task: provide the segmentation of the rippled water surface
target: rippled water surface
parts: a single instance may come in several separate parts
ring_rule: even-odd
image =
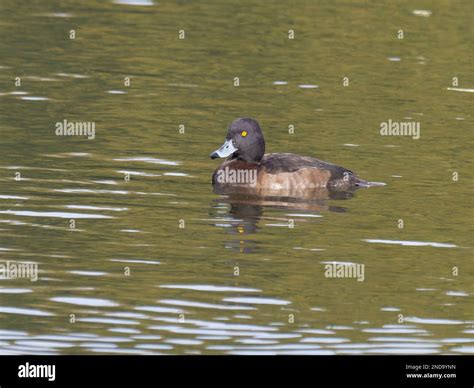
[[[473,78],[472,1],[331,2],[297,1],[291,6],[285,2],[85,1],[22,2],[3,0],[0,6],[0,257],[2,264],[24,262],[38,264],[38,279],[0,279],[0,354],[474,354],[472,222],[472,117],[474,82]],[[321,158],[354,170],[368,180],[386,182],[387,186],[360,190],[349,196],[322,195],[312,200],[228,197],[213,193],[210,180],[217,163],[207,156],[222,143],[228,124],[237,116],[256,117],[265,132],[268,152],[290,152]],[[390,120],[420,122],[421,138],[380,136],[380,123]],[[54,135],[57,121],[95,122],[95,138]],[[332,264],[364,264],[364,279],[326,277],[325,267]],[[287,39],[289,30],[294,29],[295,39]]]

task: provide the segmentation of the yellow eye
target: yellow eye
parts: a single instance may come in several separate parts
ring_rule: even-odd
[[[247,136],[247,131],[242,131],[241,134],[244,138],[245,137]]]

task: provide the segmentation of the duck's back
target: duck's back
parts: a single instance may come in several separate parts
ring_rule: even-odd
[[[273,153],[271,154],[265,154],[260,164],[263,169],[259,174],[259,185],[266,187],[273,187],[275,188],[289,186],[303,188],[328,187],[333,188],[343,188],[357,185],[358,183],[363,182],[351,171],[345,168],[315,158],[286,153]]]

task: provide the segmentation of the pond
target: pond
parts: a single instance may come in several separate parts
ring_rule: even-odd
[[[262,2],[110,1],[21,2],[4,0],[0,8],[0,261],[0,354],[474,354],[472,219],[472,122],[474,82],[473,78],[472,1],[423,2],[330,1]],[[228,125],[237,117],[257,118],[265,135],[267,152],[288,152],[322,159],[349,168],[367,180],[387,183],[344,195],[325,193],[310,198],[252,198],[215,193],[210,180],[219,162],[208,156],[223,143]],[[6,276],[23,272],[28,276]]]

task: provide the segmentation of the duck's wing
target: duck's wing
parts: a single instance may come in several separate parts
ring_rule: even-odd
[[[347,175],[356,176],[353,172],[347,169],[334,164],[319,160],[315,158],[296,155],[288,153],[274,153],[270,154],[266,154],[262,160],[261,164],[265,169],[267,173],[274,174],[282,172],[295,172],[305,168],[314,168],[322,170],[329,171],[332,179],[341,179]]]

